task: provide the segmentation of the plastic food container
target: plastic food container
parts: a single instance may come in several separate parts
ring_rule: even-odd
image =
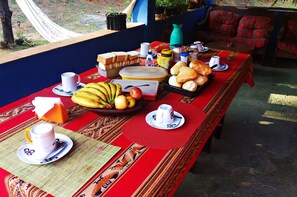
[[[160,82],[164,81],[168,74],[167,70],[163,69],[165,68],[157,67],[138,66],[129,66],[131,67],[126,67],[120,70],[119,74],[122,78],[124,80],[154,80]]]

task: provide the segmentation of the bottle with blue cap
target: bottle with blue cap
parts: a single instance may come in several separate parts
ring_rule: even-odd
[[[150,66],[153,67],[154,66],[154,62],[152,52],[150,49],[146,58],[145,64],[146,66]]]

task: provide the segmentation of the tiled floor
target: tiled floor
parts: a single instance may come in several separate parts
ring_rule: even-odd
[[[176,192],[174,197],[181,197],[185,196],[190,197],[228,197],[232,196],[273,197],[293,197],[297,196],[297,61],[288,61],[280,60],[276,68],[254,65],[255,87],[251,89],[248,85],[244,84],[231,104],[225,117],[225,122],[221,140],[213,139],[212,149],[210,153],[202,153]]]

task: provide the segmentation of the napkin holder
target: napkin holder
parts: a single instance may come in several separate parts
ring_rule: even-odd
[[[34,98],[36,99],[32,102],[34,105],[34,101],[37,100],[39,100],[39,104],[42,99],[51,99],[50,102],[49,106],[45,107],[47,108],[45,109],[40,110],[36,108],[38,108],[39,107],[35,105],[35,117],[36,117],[42,120],[58,123],[65,123],[69,118],[67,111],[60,99],[61,98],[52,98],[44,97],[40,97],[38,98]],[[45,101],[42,103],[46,103]]]

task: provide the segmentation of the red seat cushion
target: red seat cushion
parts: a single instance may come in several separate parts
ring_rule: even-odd
[[[231,42],[246,44],[245,45],[254,47],[255,48],[260,48],[266,45],[267,41],[267,39],[263,38],[247,38],[236,36],[238,37],[234,37],[227,40]]]
[[[277,46],[279,50],[283,51],[288,53],[295,54],[297,55],[297,43],[294,43],[290,41],[281,41],[277,44],[279,45]]]
[[[221,34],[234,36],[236,33],[238,24],[240,17],[240,16],[232,12],[230,12],[219,10],[215,10],[211,12],[209,18],[209,23],[208,27],[209,31],[218,32],[222,33]]]
[[[294,43],[297,43],[297,19],[293,20],[293,19],[289,20],[288,19],[287,27],[285,33],[283,37],[285,40],[289,40]]]
[[[232,41],[244,43],[250,46],[254,46],[256,48],[260,48],[264,46],[267,42],[266,37],[269,33],[272,21],[270,17],[262,16],[243,16],[239,22],[237,33],[237,36]]]

